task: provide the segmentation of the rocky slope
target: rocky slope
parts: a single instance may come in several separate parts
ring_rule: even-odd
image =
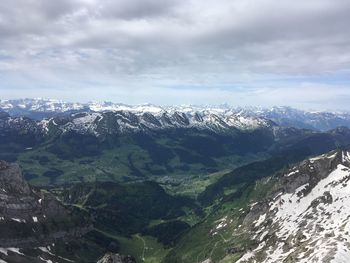
[[[50,259],[54,262],[69,262],[70,260],[57,255],[52,252],[57,242],[69,242],[69,240],[78,239],[91,230],[91,224],[83,217],[77,217],[64,207],[52,196],[29,186],[24,180],[20,169],[18,165],[0,161],[0,262],[49,262]]]
[[[124,256],[117,254],[107,253],[109,254],[104,255],[104,257],[97,261],[99,262],[96,263],[136,263],[136,261],[130,256]]]
[[[251,237],[250,246],[237,262],[318,262],[350,262],[350,244],[349,240],[350,222],[350,187],[349,183],[350,177],[350,153],[346,151],[336,151],[318,157],[309,159],[292,168],[280,178],[279,182],[275,185],[273,193],[264,201],[253,204],[250,211],[245,218],[237,233],[244,231],[250,233]]]
[[[283,165],[277,169],[273,169],[249,184],[243,185],[236,179],[236,184],[227,184],[221,199],[216,199],[213,211],[204,220],[193,227],[188,232],[167,255],[162,262],[166,263],[211,261],[218,263],[238,262],[243,263],[280,263],[323,262],[344,263],[350,261],[350,244],[349,240],[350,220],[350,208],[349,204],[350,192],[349,180],[350,176],[350,152],[346,150],[336,150],[319,156],[306,159],[296,164]],[[235,175],[243,175],[244,170],[237,168]],[[259,166],[262,173],[269,167]],[[243,176],[250,176],[246,172]]]

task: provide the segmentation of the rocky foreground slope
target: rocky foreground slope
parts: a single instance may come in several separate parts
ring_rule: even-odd
[[[41,191],[31,188],[23,178],[21,171],[18,165],[0,161],[0,259],[9,262],[45,262],[46,259],[53,259],[56,257],[48,250],[47,246],[52,245],[58,240],[68,240],[80,237],[91,229],[90,223],[79,222],[81,218],[76,218],[53,197]],[[22,250],[29,250],[31,255],[25,255]]]
[[[337,263],[350,262],[350,167],[350,153],[346,151],[336,151],[328,154],[307,160],[289,170],[279,181],[270,197],[263,201],[253,204],[250,210],[237,232],[251,232],[251,245],[237,262],[275,262],[332,262]]]
[[[92,252],[102,255],[107,248],[108,243],[106,243],[106,248],[103,248],[103,239],[93,234],[93,228],[88,217],[74,213],[65,207],[51,195],[42,191],[33,188],[24,180],[20,169],[18,165],[0,161],[0,263],[6,262],[10,263],[14,262],[29,263],[56,262],[60,263],[75,262],[94,262],[80,257],[79,254],[88,254]],[[110,253],[101,258],[100,262],[134,263],[133,258]],[[89,234],[94,239],[99,239],[97,243],[93,243],[88,241]]]

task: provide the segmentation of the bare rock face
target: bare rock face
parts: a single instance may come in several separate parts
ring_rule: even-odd
[[[0,248],[19,247],[23,248],[26,247],[43,246],[51,243],[57,240],[72,237],[78,237],[85,233],[89,230],[90,226],[76,218],[72,217],[71,213],[52,196],[30,187],[23,177],[20,168],[17,164],[11,164],[0,160]]]
[[[96,263],[136,263],[135,259],[133,257],[129,256],[125,256],[117,254],[107,253],[109,254],[104,255],[104,257],[97,261],[99,262]]]
[[[18,165],[16,164],[10,164],[4,161],[0,161],[0,193],[6,193],[18,196],[21,195],[28,195],[30,194],[30,190],[29,186],[26,182],[23,177],[20,169]]]
[[[0,160],[0,170],[4,170],[8,168],[8,163],[2,160]]]

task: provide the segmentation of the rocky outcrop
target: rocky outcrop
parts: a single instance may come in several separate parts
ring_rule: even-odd
[[[135,259],[133,257],[129,256],[125,256],[117,254],[116,254],[109,253],[105,255],[96,263],[136,263]]]
[[[23,177],[20,168],[17,164],[11,164],[0,160],[0,247],[31,247],[37,245],[43,245],[51,243],[58,239],[69,237],[78,237],[86,233],[91,228],[88,223],[81,222],[76,218],[61,204],[51,195],[30,187]]]

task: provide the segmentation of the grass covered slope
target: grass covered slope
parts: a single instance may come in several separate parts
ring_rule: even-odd
[[[129,254],[136,258],[137,262],[161,262],[168,252],[190,228],[195,219],[195,224],[203,215],[202,209],[191,198],[180,196],[173,196],[166,193],[163,188],[154,182],[147,181],[145,182],[127,183],[100,182],[75,184],[68,189],[61,188],[51,189],[56,195],[60,199],[66,204],[91,216],[96,231],[107,240],[114,240],[116,252],[123,254]]]
[[[18,154],[18,161],[24,169],[25,176],[32,184],[41,185],[63,184],[68,182],[109,181],[123,182],[133,180],[133,181],[149,179],[176,184],[179,180],[206,175],[226,169],[232,169],[245,163],[265,157],[268,149],[273,143],[269,133],[262,131],[256,131],[244,133],[221,135],[206,131],[200,131],[193,129],[183,130],[179,129],[142,134],[132,134],[106,137],[102,140],[90,135],[83,135],[71,132],[47,140],[23,151]]]
[[[151,231],[156,232],[155,227],[155,219],[160,223],[171,221],[187,217],[187,213],[193,213],[199,215],[202,213],[201,208],[191,199],[186,197],[169,195],[157,183],[148,181],[138,183],[122,184],[107,182],[86,183],[75,185],[68,190],[63,190],[61,197],[65,203],[77,206],[87,211],[93,216],[95,227],[106,232],[110,231],[118,234],[129,235],[139,233],[147,230],[147,227],[153,222]],[[184,222],[186,227],[188,225]]]
[[[268,179],[261,179],[251,186],[247,187],[238,198],[234,198],[220,202],[204,220],[196,225],[183,236],[175,246],[167,255],[162,262],[167,263],[184,263],[201,262],[209,258],[215,262],[234,262],[240,258],[247,249],[253,245],[250,239],[251,233],[239,233],[238,236],[236,231],[242,223],[245,216],[248,212],[251,205],[258,200],[265,197],[274,183],[274,180]]]
[[[305,153],[296,156],[296,152],[291,152],[283,158],[272,158],[267,160],[254,163],[238,168],[231,172],[223,176],[215,183],[207,187],[208,191],[204,191],[199,197],[207,207],[208,214],[203,220],[191,228],[179,241],[163,261],[164,263],[191,262],[201,262],[209,258],[216,262],[235,262],[244,254],[249,254],[249,250],[258,248],[256,234],[253,228],[246,223],[251,214],[259,213],[260,209],[268,209],[268,201],[272,194],[287,189],[295,187],[298,183],[302,185],[302,181],[289,182],[282,176],[289,173],[290,167],[294,167],[295,163],[311,156]],[[315,174],[315,170],[311,167],[304,175],[303,171],[299,173],[313,182],[317,176]],[[331,169],[327,168],[322,171],[321,167],[317,174],[327,174]],[[243,223],[248,230],[242,228]],[[202,199],[205,195],[208,199]],[[328,160],[326,154],[324,159]],[[254,206],[254,213],[251,212]],[[314,151],[319,152],[319,148]],[[331,156],[335,156],[332,151]],[[259,206],[254,205],[259,202]],[[256,219],[260,216],[255,216]]]

